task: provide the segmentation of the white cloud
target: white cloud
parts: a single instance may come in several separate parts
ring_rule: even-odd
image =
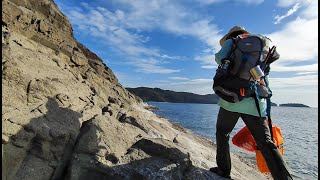
[[[318,58],[318,19],[311,19],[297,18],[297,19],[288,23],[279,31],[266,35],[277,45],[277,49],[280,54],[281,61],[302,61],[316,59]]]
[[[294,13],[295,12],[301,7],[299,3],[295,4],[285,15],[279,16],[280,15],[275,16],[276,22],[275,20],[274,24],[279,24],[281,21],[282,20],[287,17],[288,17]]]
[[[277,49],[280,54],[280,59],[271,65],[271,71],[284,72],[294,72],[299,75],[295,77],[281,78],[270,78],[270,85],[273,92],[272,101],[278,103],[302,103],[313,107],[317,107],[318,85],[318,74],[317,76],[318,68],[318,23],[317,10],[314,12],[317,2],[318,1],[302,1],[299,15],[300,17],[288,23],[279,31],[268,35],[273,41],[277,45]],[[288,66],[289,63],[299,62],[310,61],[311,59],[315,64],[305,65]],[[289,4],[285,5],[283,2],[283,6],[289,6],[300,1],[284,1]],[[297,95],[302,92],[309,95],[305,96]]]
[[[300,76],[284,78],[270,78],[270,88],[273,89],[279,90],[280,89],[285,89],[285,90],[289,89],[298,91],[298,90],[302,91],[311,90],[316,90],[318,86],[318,75],[307,75],[303,76]]]
[[[175,69],[165,68],[161,66],[161,61],[160,61],[157,59],[134,59],[136,60],[132,60],[128,63],[131,64],[133,66],[137,67],[137,72],[140,72],[148,74],[167,74],[179,72],[181,71],[179,69]]]
[[[278,103],[276,104],[293,103],[299,103],[307,105],[313,107],[318,107],[318,94],[317,90],[300,92],[293,89],[291,90],[273,90],[273,94],[271,100],[273,102]]]
[[[305,7],[302,13],[300,14],[306,18],[317,18],[318,16],[318,1],[316,0],[278,0],[277,6],[278,5],[280,7],[289,7],[295,4],[299,4]]]
[[[180,72],[180,70],[179,70],[164,68],[158,65],[148,64],[137,64],[136,67],[138,67],[137,72],[140,72],[148,74],[167,74],[171,73]]]
[[[170,56],[166,54],[163,54],[159,56],[162,58],[176,60],[180,60],[184,57],[176,56]]]
[[[220,47],[218,41],[223,36],[219,34],[220,30],[218,28],[215,24],[210,23],[212,19],[203,16],[189,9],[184,6],[173,1],[161,0],[147,0],[137,1],[125,0],[122,0],[113,2],[120,4],[130,10],[128,11],[126,18],[126,25],[131,28],[146,30],[158,29],[181,36],[185,35],[194,37],[202,41],[209,46],[214,48],[217,51]]]
[[[145,43],[150,41],[150,37],[143,36],[141,32],[146,32],[154,30],[159,30],[171,33],[180,36],[190,36],[203,42],[209,47],[217,51],[220,47],[219,40],[222,36],[217,26],[211,23],[211,19],[204,17],[200,14],[194,12],[194,11],[172,1],[164,0],[143,0],[139,1],[123,0],[112,1],[118,8],[112,11],[103,7],[93,7],[86,3],[82,3],[81,6],[75,8],[71,7],[67,8],[66,12],[71,21],[74,26],[78,27],[81,31],[99,39],[107,44],[112,49],[134,58],[150,58],[174,60],[181,60],[182,57],[172,55],[162,54],[160,49],[154,47],[146,46]],[[166,68],[161,69],[160,65],[157,64],[158,71],[154,71],[155,73],[164,72],[177,72]],[[146,70],[148,65],[134,66],[141,68],[138,72],[150,72]]]
[[[316,72],[299,72],[295,74],[300,75],[314,74],[318,72]]]
[[[304,0],[306,1],[301,1],[304,3],[306,7],[301,14],[304,18],[309,19],[315,18],[318,19],[318,0]]]
[[[239,1],[245,3],[250,4],[260,4],[264,2],[264,0],[241,0]]]
[[[173,80],[189,80],[189,78],[183,77],[168,77],[168,79]]]
[[[171,81],[170,83],[166,82],[165,84],[159,84],[159,86],[164,87],[166,86],[171,88],[173,90],[179,91],[179,89],[188,89],[192,90],[190,91],[196,93],[201,94],[201,92],[209,93],[205,90],[208,88],[204,88],[204,86],[208,86],[208,87],[212,86],[213,80],[211,79],[190,79],[188,78],[184,80],[185,79],[181,78],[180,81]],[[195,91],[196,86],[197,87],[199,87],[197,91]]]
[[[191,84],[195,84],[208,83],[208,82],[211,83],[214,81],[211,79],[205,79],[201,78],[199,79],[193,79],[188,83]]]
[[[162,83],[155,85],[158,87],[164,89],[172,90],[178,92],[190,92],[198,94],[213,94],[212,86],[213,80],[211,79],[189,79],[189,80],[178,82],[174,82],[166,83],[160,84]]]
[[[204,53],[201,55],[199,55],[194,58],[196,61],[200,61],[200,64],[202,64],[201,68],[208,69],[212,69],[217,68],[218,65],[217,64],[215,61],[215,56],[212,54],[208,53]]]
[[[281,54],[281,58],[290,59],[299,59],[304,60],[309,59],[313,59],[317,58],[317,54],[318,42],[315,40],[318,39],[318,1],[312,0],[303,0],[305,1],[297,0],[279,0],[278,5],[285,6],[289,6],[295,4],[299,4],[300,13],[298,15],[296,19],[292,21],[287,23],[280,31],[270,34],[270,36],[273,36],[273,41],[276,41],[276,44],[282,43],[281,48],[279,44],[279,48],[285,49],[284,54],[285,55]],[[292,52],[292,56],[289,55],[290,48]],[[300,54],[297,56],[296,55],[296,53]],[[307,51],[308,48],[311,51]],[[305,56],[302,55],[305,54]]]
[[[201,67],[201,68],[206,69],[213,69],[217,68],[217,65],[204,65],[202,66]]]
[[[203,5],[209,5],[215,3],[221,2],[224,0],[197,0],[195,1]]]
[[[293,5],[298,2],[301,2],[301,0],[278,0],[278,1],[277,5],[281,7],[288,7]]]
[[[214,57],[215,59],[214,55],[207,53],[209,54],[198,56],[197,55],[194,59],[198,61],[200,61],[206,64],[213,64],[214,62]]]
[[[197,0],[195,1],[203,5],[209,5],[215,3],[217,3],[222,2],[227,0]],[[242,3],[251,4],[260,4],[264,2],[264,0],[233,0],[233,1]]]
[[[144,38],[137,34],[133,32],[128,31],[126,28],[122,27],[121,20],[123,15],[120,10],[113,13],[102,7],[94,8],[87,6],[88,11],[86,13],[78,9],[80,8],[70,9],[68,12],[72,23],[76,26],[83,32],[89,34],[94,37],[98,38],[115,49],[116,49],[126,54],[131,55],[140,56],[138,55],[160,56],[159,50],[155,48],[148,48],[143,46]]]
[[[318,65],[317,63],[315,64],[308,65],[292,66],[284,66],[280,64],[281,65],[276,64],[272,64],[271,67],[271,71],[274,72],[300,72],[298,73],[302,74],[307,72],[312,73],[318,72]]]

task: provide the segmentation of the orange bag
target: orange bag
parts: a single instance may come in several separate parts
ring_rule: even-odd
[[[273,137],[275,145],[277,146],[279,150],[282,155],[284,154],[283,141],[283,137],[279,127],[275,126],[273,126],[272,129]],[[256,163],[260,172],[263,173],[269,173],[270,171],[267,166],[266,162],[262,154],[259,150],[256,150]]]
[[[256,163],[258,168],[261,173],[266,173],[270,172],[268,168],[264,158],[259,150],[257,150],[256,143],[249,130],[245,125],[232,139],[232,143],[237,146],[241,148],[250,152],[255,152],[256,154]],[[279,149],[281,154],[283,155],[284,154],[283,143],[283,137],[279,127],[273,125],[272,129],[273,137],[275,144]]]
[[[233,144],[241,148],[250,152],[255,152],[256,148],[256,143],[247,126],[245,126],[237,133],[233,136],[232,141]]]

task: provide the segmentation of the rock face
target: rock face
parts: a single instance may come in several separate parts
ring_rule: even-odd
[[[28,180],[61,179],[70,179],[74,180],[83,179],[220,179],[217,175],[208,171],[209,167],[215,166],[215,147],[210,141],[194,135],[145,109],[146,104],[123,88],[109,68],[93,53],[74,39],[71,24],[51,0],[2,0],[2,116],[2,178],[7,180],[24,179]],[[254,167],[247,165],[236,156],[232,156],[233,165],[232,176],[236,179],[265,179]]]

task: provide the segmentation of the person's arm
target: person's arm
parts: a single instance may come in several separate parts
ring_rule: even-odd
[[[215,61],[218,62],[216,63],[220,65],[221,64],[221,60],[230,56],[233,45],[233,43],[232,39],[227,39],[229,40],[226,40],[220,50],[220,51],[215,54]]]

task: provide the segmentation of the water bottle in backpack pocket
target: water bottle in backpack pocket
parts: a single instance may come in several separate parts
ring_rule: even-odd
[[[225,59],[221,60],[222,63],[221,64],[216,71],[216,73],[214,77],[214,81],[219,82],[224,81],[229,75],[230,70],[231,66],[231,64],[230,60]]]

